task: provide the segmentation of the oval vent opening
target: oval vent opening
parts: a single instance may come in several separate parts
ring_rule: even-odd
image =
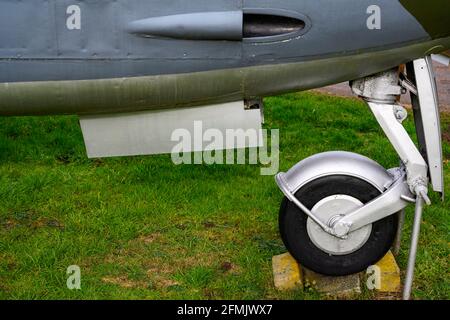
[[[243,37],[247,39],[268,37],[285,35],[303,30],[305,27],[305,22],[302,20],[290,17],[267,14],[244,13],[243,20]]]

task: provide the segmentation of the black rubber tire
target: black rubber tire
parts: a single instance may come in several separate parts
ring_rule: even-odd
[[[346,255],[332,255],[321,250],[310,240],[307,230],[307,215],[300,210],[297,206],[286,198],[284,198],[280,207],[279,226],[282,239],[286,247],[293,257],[304,267],[321,274],[333,276],[339,276],[352,274],[360,272],[379,261],[390,249],[395,239],[398,221],[397,214],[392,215],[373,223],[371,233],[366,243],[358,250]],[[334,175],[317,179],[303,186],[294,196],[311,210],[321,199],[338,194],[351,196],[359,200],[364,204],[380,195],[379,191],[373,186],[367,182],[354,177],[341,175]]]

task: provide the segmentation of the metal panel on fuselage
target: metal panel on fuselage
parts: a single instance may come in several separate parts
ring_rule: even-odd
[[[147,38],[127,32],[127,27],[130,22],[140,19],[191,12],[234,11],[243,9],[241,0],[198,0],[189,2],[182,0],[118,0],[114,1],[96,0],[86,1],[78,0],[58,0],[34,1],[0,0],[0,82],[22,82],[31,81],[99,79],[148,75],[180,73],[221,68],[238,67],[242,59],[242,43],[238,41],[200,41]],[[79,8],[80,28],[70,29],[67,25],[72,6]]]
[[[166,1],[152,0],[118,0],[114,1],[98,0],[48,0],[34,1],[0,0],[0,82],[20,82],[33,81],[98,79],[173,74],[305,61],[320,58],[392,48],[430,38],[417,20],[395,0],[342,0],[338,1],[322,0],[197,0],[193,1],[175,0]],[[311,22],[308,31],[300,37],[262,42],[255,39],[240,41],[204,41],[146,38],[128,33],[125,26],[138,19],[186,13],[201,12],[247,10],[252,8],[286,10],[305,16]],[[367,8],[372,5],[378,5],[382,11],[382,26],[380,30],[369,30],[366,25]],[[67,26],[68,8],[75,5],[79,7],[81,16],[80,28],[69,30]]]
[[[395,47],[405,43],[418,41],[430,38],[418,21],[397,1],[387,0],[341,0],[337,1],[321,0],[285,1],[262,0],[244,0],[244,9],[255,8],[264,8],[269,11],[274,8],[302,14],[308,19],[311,26],[308,32],[296,38],[273,42],[269,41],[261,43],[248,41],[244,45],[244,55],[249,59],[250,63],[275,63],[310,59],[326,56],[348,54],[373,50],[384,50]],[[368,25],[374,4],[380,8],[380,29],[372,29]]]

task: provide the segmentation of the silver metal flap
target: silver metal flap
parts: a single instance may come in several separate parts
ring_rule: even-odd
[[[182,148],[177,148],[177,152],[183,152],[202,151],[206,148],[211,149],[210,144],[204,134],[209,130],[209,134],[220,131],[223,139],[227,139],[227,132],[232,135],[238,132],[244,133],[251,129],[257,134],[257,139],[228,139],[213,150],[253,147],[262,146],[261,119],[261,110],[245,110],[244,103],[240,101],[230,103],[189,108],[104,115],[88,116],[79,117],[88,156],[90,158],[141,155],[172,153],[174,148],[180,144],[179,137],[184,133],[192,140],[183,144]]]

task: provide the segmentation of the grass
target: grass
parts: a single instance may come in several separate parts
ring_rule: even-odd
[[[261,176],[257,165],[173,165],[169,155],[93,160],[86,159],[82,137],[76,117],[30,117],[26,118],[0,118],[0,299],[316,299],[322,297],[312,289],[283,293],[275,290],[272,281],[271,256],[285,252],[277,230],[278,207],[282,197],[271,176]],[[357,100],[333,97],[312,93],[299,93],[266,99],[266,128],[280,128],[280,170],[287,170],[299,160],[318,152],[333,150],[353,151],[371,157],[386,167],[397,166],[398,158],[365,105]],[[417,299],[448,299],[450,295],[449,254],[449,226],[450,200],[441,203],[437,195],[433,195],[434,206],[427,208],[424,216],[413,295]],[[68,290],[66,286],[66,268],[71,265],[80,265],[82,274],[82,290]],[[446,186],[450,179],[450,116],[445,116],[442,123],[447,139],[444,145]],[[409,207],[402,251],[398,260],[403,271],[406,265],[408,241],[413,211]],[[405,127],[412,134],[414,130],[412,121],[408,120]],[[369,292],[362,298],[371,298]]]

